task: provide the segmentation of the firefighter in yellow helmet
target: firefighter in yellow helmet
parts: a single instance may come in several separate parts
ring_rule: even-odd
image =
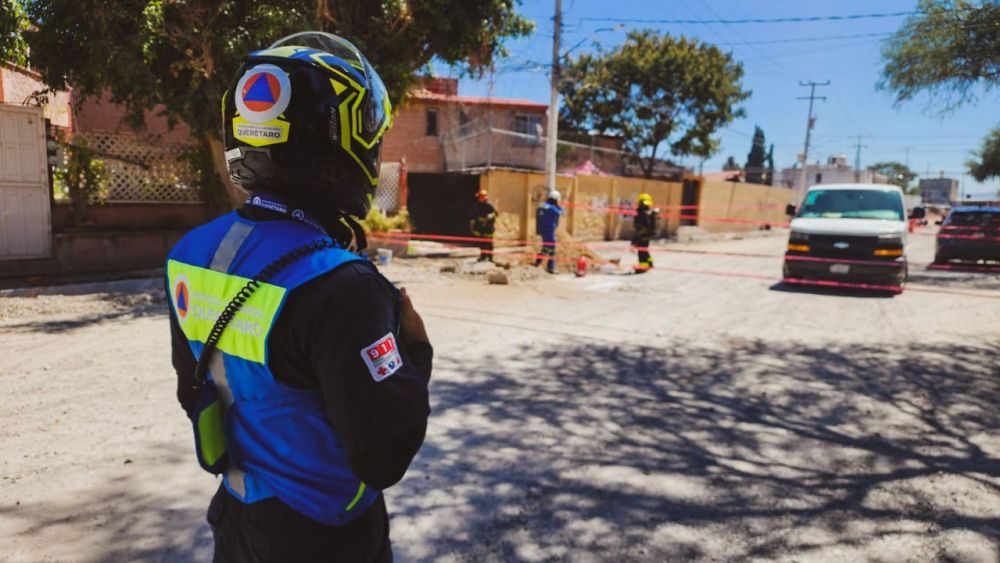
[[[656,236],[659,210],[653,208],[653,201],[651,196],[645,192],[638,196],[636,214],[634,218],[634,233],[631,245],[637,249],[638,257],[638,263],[635,269],[636,273],[644,273],[653,267],[653,262],[649,250],[650,241]]]
[[[477,192],[477,202],[473,217],[470,221],[470,233],[478,239],[478,243],[481,250],[479,261],[493,261],[495,228],[497,213],[496,208],[488,201],[488,191],[484,188]]]

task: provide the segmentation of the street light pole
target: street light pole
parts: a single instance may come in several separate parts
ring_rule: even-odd
[[[546,168],[546,186],[549,192],[556,190],[556,154],[558,130],[558,85],[560,73],[560,51],[561,11],[561,0],[555,0],[555,8],[553,38],[553,48],[550,93],[550,102],[548,112],[547,135],[545,160]]]

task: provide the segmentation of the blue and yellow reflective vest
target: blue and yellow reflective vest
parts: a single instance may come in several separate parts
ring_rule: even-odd
[[[268,337],[289,294],[297,287],[348,262],[362,259],[341,248],[326,248],[296,260],[261,285],[237,313],[221,336],[209,367],[209,376],[222,402],[212,407],[223,431],[212,437],[210,415],[194,421],[197,437],[201,423],[202,437],[196,441],[199,457],[212,463],[228,455],[224,480],[226,489],[245,504],[276,497],[297,511],[327,525],[343,525],[362,514],[381,494],[364,484],[351,469],[346,452],[327,415],[320,391],[290,387],[276,380],[268,364]],[[326,237],[313,227],[294,221],[250,221],[232,212],[191,231],[171,250],[166,267],[171,306],[196,358],[200,357],[205,341],[223,309],[255,275],[288,251]]]

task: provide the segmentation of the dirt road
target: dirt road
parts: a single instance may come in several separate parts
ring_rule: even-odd
[[[436,347],[432,400],[434,410],[426,443],[404,481],[387,492],[397,559],[454,561],[877,560],[1000,561],[1000,392],[1000,275],[929,272],[932,238],[916,237],[911,287],[900,297],[790,290],[777,283],[783,238],[773,237],[670,246],[656,253],[657,269],[646,275],[557,276],[492,287],[480,279],[439,273],[443,260],[397,261],[384,272],[407,287],[423,314]],[[153,280],[116,293],[0,298],[0,560],[208,560],[212,541],[202,515],[216,483],[194,463],[188,422],[174,402],[165,314]],[[772,258],[681,253],[676,250],[763,254]],[[623,246],[604,251],[628,257]]]

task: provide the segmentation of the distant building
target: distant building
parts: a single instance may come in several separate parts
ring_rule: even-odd
[[[865,183],[888,184],[888,177],[870,170],[863,170],[857,171],[848,164],[846,155],[841,154],[828,157],[826,164],[811,164],[806,166],[806,188],[814,185],[842,183]],[[797,189],[804,189],[801,185],[802,169],[798,167],[784,168],[777,179],[776,185]]]
[[[721,181],[728,182],[734,182],[736,183],[745,181],[745,173],[741,170],[722,170],[724,171],[706,172],[700,176],[707,182]]]
[[[503,166],[518,168],[540,168],[544,162],[544,148],[539,132],[545,127],[547,105],[527,100],[458,95],[458,79],[446,78],[429,78],[411,91],[408,99],[394,117],[394,124],[386,135],[382,150],[384,161],[399,161],[405,157],[410,172],[425,173],[436,173],[480,167]],[[483,134],[493,128],[513,133],[502,137]]]
[[[939,178],[920,179],[919,184],[919,190],[924,203],[930,205],[948,205],[958,200],[958,193],[959,181],[954,179],[941,177]]]

